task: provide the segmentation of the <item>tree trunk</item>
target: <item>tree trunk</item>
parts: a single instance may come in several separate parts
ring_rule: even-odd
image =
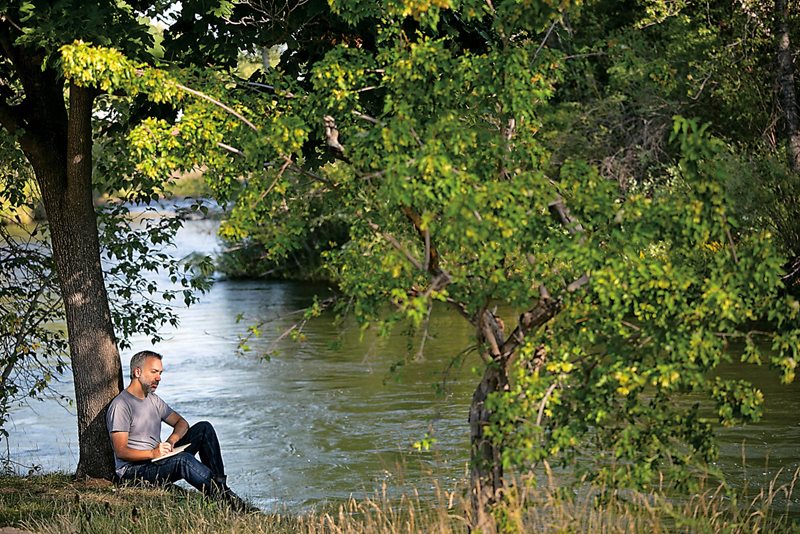
[[[113,474],[113,455],[104,419],[107,406],[123,387],[121,368],[102,271],[97,223],[92,198],[92,160],[91,115],[94,96],[90,90],[74,86],[69,89],[69,115],[65,125],[57,124],[52,128],[41,128],[22,145],[34,169],[49,221],[54,259],[58,272],[65,311],[75,389],[80,454],[76,477],[110,478]],[[43,93],[41,101],[35,102],[43,113],[52,112],[51,117],[64,116],[62,92],[58,91],[59,103]]]
[[[800,114],[797,102],[794,81],[793,51],[790,38],[788,22],[789,13],[787,0],[775,0],[775,23],[777,43],[778,82],[781,103],[784,111],[785,126],[787,131],[789,160],[791,168],[794,172],[800,172]]]
[[[487,518],[485,514],[486,509],[494,504],[503,485],[503,469],[500,449],[494,446],[489,439],[485,437],[484,432],[488,424],[491,413],[485,406],[485,401],[490,394],[506,390],[509,383],[507,371],[501,360],[495,360],[486,367],[482,378],[473,395],[470,408],[469,417],[471,448],[471,494],[472,508],[477,516],[475,527],[481,531],[486,525]]]

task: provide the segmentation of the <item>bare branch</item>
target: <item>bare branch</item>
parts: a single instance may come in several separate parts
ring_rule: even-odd
[[[588,273],[585,273],[577,279],[568,285],[566,289],[568,293],[573,293],[585,285],[589,283],[590,277]]]
[[[713,72],[710,72],[705,78],[702,82],[696,94],[690,98],[695,101],[699,99],[703,92],[705,87],[706,83],[712,78]]]
[[[332,189],[336,189],[336,184],[318,174],[312,172],[294,163],[291,165],[291,169],[296,172],[300,173],[328,186]]]
[[[271,191],[275,186],[286,170],[292,162],[288,157],[285,162],[280,169],[270,186],[264,191],[260,195],[258,199],[255,204],[261,202]]]
[[[255,82],[239,80],[236,80],[236,83],[240,85],[255,87],[271,90],[280,96],[291,99],[297,97],[292,92],[288,91],[282,91],[275,87],[271,85]]]
[[[535,53],[531,62],[532,63],[534,62],[545,45],[550,35],[559,21],[558,19],[553,21],[546,34]]]
[[[24,33],[24,30],[6,14],[4,13],[0,15],[0,22],[6,22],[17,30],[22,33]]]
[[[604,56],[608,54],[605,52],[590,52],[592,53],[577,54],[565,56],[562,59],[565,61],[573,59],[579,59],[587,57],[600,56]]]
[[[474,325],[476,322],[474,317],[468,313],[466,306],[462,303],[457,301],[451,297],[447,297],[446,302],[469,322]]]
[[[427,272],[430,268],[431,258],[431,246],[430,233],[426,227],[424,231],[425,253],[425,269]]]
[[[554,390],[558,386],[558,382],[554,382],[548,389],[545,394],[540,404],[537,416],[536,425],[540,427],[543,417],[544,411],[547,401]]]
[[[420,361],[424,360],[424,350],[427,339],[429,336],[429,328],[430,318],[432,310],[432,305],[433,304],[429,303],[427,313],[423,323],[424,325],[422,335],[422,337],[419,348],[415,357],[415,361]]]
[[[424,147],[424,144],[414,128],[410,128],[410,132],[414,138],[417,142],[419,147],[422,148]]]
[[[424,270],[434,275],[438,275],[445,272],[439,265],[439,255],[437,249],[431,243],[430,236],[426,226],[423,230],[423,224],[421,216],[408,206],[401,208],[406,216],[413,225],[418,234],[425,243],[426,260]]]
[[[540,298],[534,307],[522,314],[519,318],[517,327],[509,336],[503,345],[503,352],[509,364],[516,355],[516,349],[524,342],[525,336],[534,331],[554,317],[561,310],[562,304],[561,299],[553,299],[548,296]]]
[[[174,82],[175,86],[189,93],[204,99],[223,109],[243,122],[254,131],[259,132],[258,128],[250,121],[232,108],[218,100],[206,94],[183,85],[177,82]]]
[[[480,328],[484,338],[489,345],[490,350],[490,354],[495,361],[502,356],[499,343],[501,343],[503,334],[502,330],[498,324],[494,315],[486,309],[481,315],[480,324]]]
[[[244,152],[234,147],[218,141],[217,146],[221,148],[222,148],[227,151],[240,156],[245,156]]]
[[[358,112],[354,110],[353,113],[357,118],[370,122],[377,125],[382,124],[380,123],[382,122],[375,118],[365,114]]]

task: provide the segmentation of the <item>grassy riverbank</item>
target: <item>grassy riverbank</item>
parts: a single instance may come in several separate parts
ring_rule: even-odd
[[[457,495],[440,492],[434,502],[423,503],[417,496],[391,501],[382,497],[333,505],[312,514],[235,514],[225,507],[202,499],[196,492],[176,488],[168,489],[117,487],[104,481],[76,482],[66,475],[53,474],[33,477],[0,477],[0,527],[8,526],[43,534],[86,533],[219,533],[365,533],[467,532],[468,513],[464,501]],[[612,499],[601,506],[560,497],[551,492],[539,491],[529,494],[522,503],[514,503],[498,515],[499,522],[488,529],[493,532],[498,527],[507,532],[556,532],[563,533],[596,532],[647,532],[651,534],[666,532],[717,532],[746,533],[769,532],[800,532],[800,524],[791,520],[782,506],[773,506],[777,496],[791,501],[791,486],[767,488],[745,500],[732,498],[716,490],[699,494],[678,506],[656,496],[632,494]]]

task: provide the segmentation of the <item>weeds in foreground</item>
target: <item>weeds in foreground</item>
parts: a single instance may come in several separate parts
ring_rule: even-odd
[[[109,484],[72,482],[65,474],[40,476],[0,478],[0,526],[11,525],[36,533],[183,533],[215,533],[219,532],[266,533],[353,534],[434,532],[439,533],[466,533],[474,517],[462,490],[448,491],[436,487],[433,497],[421,497],[416,491],[398,498],[389,497],[386,486],[371,498],[354,499],[307,514],[236,514],[224,506],[207,501],[195,492],[178,488],[166,489],[115,487]],[[487,522],[481,526],[480,532],[641,533],[658,534],[667,532],[716,533],[800,532],[800,515],[793,493],[800,474],[799,469],[790,481],[782,484],[775,482],[747,497],[732,495],[719,486],[678,501],[656,494],[618,492],[611,495],[592,489],[576,493],[561,489],[526,488],[521,484],[510,488]]]

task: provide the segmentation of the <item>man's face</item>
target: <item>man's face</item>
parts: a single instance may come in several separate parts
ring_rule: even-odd
[[[139,371],[137,378],[141,385],[145,395],[147,395],[156,390],[161,379],[161,375],[163,371],[161,359],[150,357],[145,360],[143,367]]]

